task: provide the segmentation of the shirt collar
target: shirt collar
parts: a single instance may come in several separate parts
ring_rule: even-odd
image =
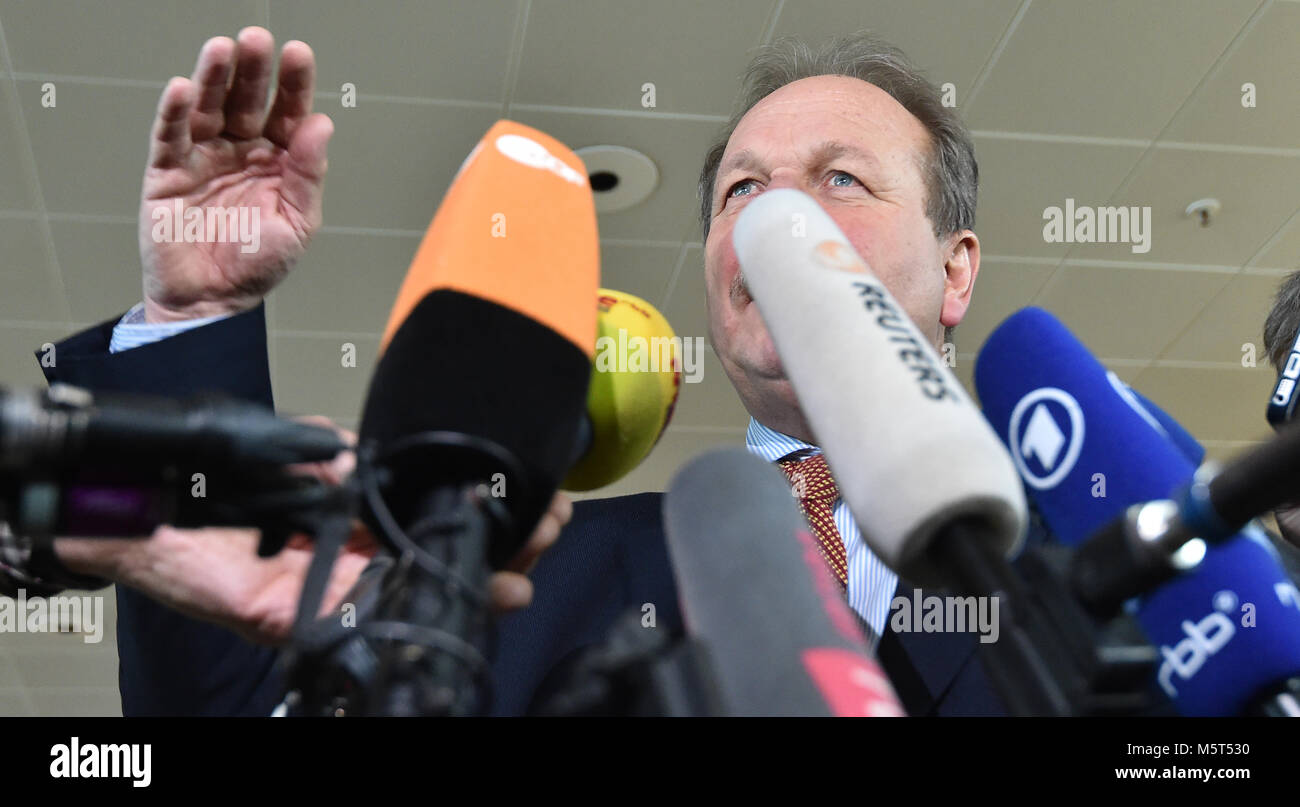
[[[769,428],[751,417],[746,434],[746,446],[749,451],[769,462],[774,462],[794,452],[805,451],[812,453],[819,453],[820,449],[813,445]]]

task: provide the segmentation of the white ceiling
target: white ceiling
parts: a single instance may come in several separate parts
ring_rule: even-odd
[[[968,319],[958,330],[958,372],[968,384],[975,352],[1002,317],[1029,303],[1052,309],[1119,374],[1188,426],[1217,457],[1233,453],[1267,434],[1262,414],[1273,373],[1240,366],[1243,343],[1261,344],[1260,329],[1279,278],[1300,266],[1300,96],[1300,3],[1289,0],[907,0],[485,0],[458,2],[304,0],[150,1],[0,0],[0,242],[6,246],[0,295],[0,384],[40,384],[31,349],[125,310],[140,298],[135,212],[148,130],[158,95],[170,75],[188,75],[202,41],[254,23],[313,46],[319,66],[317,108],[335,119],[323,232],[269,306],[274,386],[280,408],[355,423],[386,312],[429,219],[461,159],[493,121],[504,115],[542,129],[574,147],[605,143],[637,148],[657,162],[662,182],[646,203],[601,218],[603,283],[656,301],[682,336],[706,336],[694,185],[706,145],[728,114],[749,49],[784,33],[813,38],[869,26],[901,46],[938,82],[955,84],[959,109],[974,131],[982,181],[978,218],[984,263]],[[68,637],[0,637],[0,714],[115,711],[111,642],[79,674],[67,660],[84,646]],[[672,427],[645,465],[606,494],[660,488],[686,458],[710,446],[741,442],[747,417],[711,353],[702,384],[687,385]],[[1150,205],[1154,232],[1150,253],[1134,255],[1125,245],[1047,244],[1042,239],[1042,210],[1068,198],[1087,205]],[[1209,195],[1223,200],[1221,215],[1204,230],[1182,215],[1187,203]],[[657,108],[641,109],[641,85],[650,80],[657,87]],[[341,343],[357,344],[358,368],[340,367]],[[357,108],[340,107],[340,86],[356,84]],[[1256,84],[1258,107],[1243,109],[1240,86]],[[57,85],[57,107],[39,104],[44,82]]]

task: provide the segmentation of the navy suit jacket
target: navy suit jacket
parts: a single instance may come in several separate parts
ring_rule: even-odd
[[[523,715],[548,673],[574,652],[603,640],[618,617],[647,603],[654,604],[659,629],[681,630],[682,621],[662,527],[661,493],[576,502],[573,518],[554,547],[544,554],[532,576],[535,588],[534,604],[499,621],[493,663],[493,715]],[[183,616],[129,589],[119,586],[117,634],[124,715],[267,715],[281,699],[284,685],[275,667],[276,651],[248,643],[230,631]],[[56,346],[56,366],[46,369],[47,379],[95,389],[186,396],[210,389],[272,406],[263,309],[259,308],[144,346],[112,355],[107,350],[116,319],[79,333]],[[1001,714],[1003,709],[975,656],[975,636],[934,633],[897,634],[887,631],[878,648],[881,661],[911,714]]]

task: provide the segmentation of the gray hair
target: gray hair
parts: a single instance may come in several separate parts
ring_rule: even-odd
[[[1273,306],[1266,319],[1263,330],[1265,350],[1275,369],[1280,373],[1294,343],[1297,333],[1300,329],[1300,271],[1289,274],[1280,284]]]
[[[735,112],[708,151],[699,179],[700,211],[703,236],[707,240],[712,210],[712,200],[717,171],[730,137],[745,114],[766,96],[786,85],[802,79],[824,75],[841,75],[866,81],[886,92],[924,125],[931,135],[930,153],[920,155],[927,188],[926,213],[933,226],[936,238],[974,227],[978,182],[978,171],[971,134],[952,108],[944,107],[938,89],[914,66],[902,51],[867,31],[834,37],[815,50],[795,37],[783,37],[759,49],[747,68]]]

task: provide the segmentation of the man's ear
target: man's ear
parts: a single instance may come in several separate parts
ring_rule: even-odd
[[[956,327],[965,316],[973,291],[980,264],[980,247],[978,238],[972,230],[963,230],[950,237],[945,253],[945,278],[944,299],[940,317],[941,324],[946,327]]]

